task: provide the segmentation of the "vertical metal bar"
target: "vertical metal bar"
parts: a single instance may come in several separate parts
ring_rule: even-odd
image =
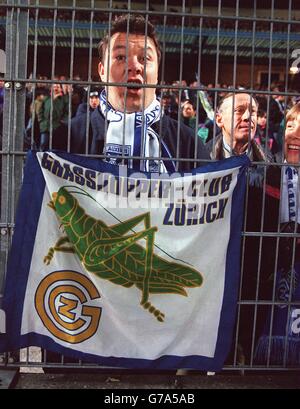
[[[37,78],[37,58],[38,36],[38,25],[39,9],[40,8],[36,7],[35,12],[34,34],[34,44],[33,63],[33,67],[32,78],[35,79]],[[31,115],[32,122],[31,141],[31,149],[34,145],[35,134],[35,130],[36,130],[34,125],[36,120],[35,100],[36,94],[36,84],[34,84],[33,87],[32,99],[33,109]],[[39,0],[36,0],[35,6],[39,6]],[[24,125],[27,126],[27,124]]]
[[[254,354],[255,342],[256,328],[258,305],[258,299],[259,289],[260,277],[262,258],[262,234],[264,227],[265,214],[264,213],[265,206],[266,182],[266,167],[264,167],[264,175],[263,194],[262,207],[261,222],[260,231],[261,235],[259,241],[259,251],[258,262],[257,281],[255,298],[254,307],[254,322],[252,334],[251,354],[250,359],[250,366],[253,366]],[[273,24],[274,16],[274,0],[271,0],[271,12],[270,35],[270,42],[269,65],[269,86],[271,79],[272,55],[273,35],[274,22]]]
[[[76,4],[76,0],[73,0],[72,20],[71,27],[71,45],[70,64],[70,68],[69,77],[70,81],[73,81],[74,69],[74,58],[75,36],[75,26]],[[70,152],[71,146],[71,129],[72,107],[73,83],[68,86],[68,116],[67,147],[67,151]]]
[[[53,87],[55,75],[56,53],[56,34],[57,12],[57,0],[54,0],[54,4],[55,8],[53,12],[54,13],[53,18],[53,38],[52,53],[52,57],[51,78],[51,88],[50,96],[51,100],[50,111],[50,119],[49,138],[49,148],[52,149],[53,139],[53,100],[54,102],[53,95]]]
[[[218,85],[219,77],[219,64],[220,44],[220,37],[221,17],[221,4],[222,4],[221,0],[218,0],[218,10],[217,31],[217,38],[216,55],[215,76],[215,89]],[[213,157],[215,152],[214,146],[215,147],[216,138],[216,134],[217,128],[216,123],[214,120],[213,135]],[[214,111],[216,114],[217,110],[217,100],[218,94],[215,90],[214,95]],[[214,156],[213,159],[217,159]]]
[[[92,66],[93,44],[93,28],[94,16],[94,12],[93,9],[90,13],[90,21],[89,42],[89,50],[88,71],[88,79],[89,85],[92,81],[92,76],[91,74],[92,70]],[[85,154],[89,154],[89,142],[90,120],[89,98],[90,87],[90,85],[87,90],[87,96],[86,94],[87,102],[87,114],[86,127],[86,131],[85,136],[86,134],[85,147]],[[91,8],[94,9],[95,5],[93,0],[91,0]]]
[[[167,16],[166,16],[168,1],[164,0],[164,9],[163,22],[163,26],[162,43],[162,49],[161,62],[160,60],[161,68],[161,85],[165,84],[165,64],[166,42],[166,32]],[[163,140],[162,127],[162,120],[160,120],[159,125],[159,157],[161,158],[162,155],[161,150],[161,144]],[[161,117],[164,115],[162,103],[162,100],[164,96],[164,89],[161,89],[161,94],[160,92],[161,100]]]
[[[11,149],[23,150],[23,137],[26,89],[19,84],[17,79],[26,77],[27,67],[28,11],[25,9],[17,9],[17,13],[13,7],[12,10],[7,9],[6,42],[6,61],[7,67],[5,77],[6,86],[5,90],[4,101],[3,135],[2,148],[4,153],[2,157],[2,175],[1,198],[1,222],[9,226],[13,225],[16,204],[20,188],[22,176],[23,158],[20,156],[16,158],[10,155]],[[1,252],[0,289],[4,279],[8,251],[10,244],[10,236],[9,227],[1,231]],[[25,5],[29,4],[27,0],[19,0],[17,5]],[[8,0],[8,4],[15,5],[15,1]],[[15,90],[12,89],[15,84]]]
[[[257,17],[256,13],[257,5],[257,0],[253,0],[253,16],[254,20],[252,22],[252,45],[251,60],[251,64],[250,83],[250,88],[252,92],[254,88],[254,69],[255,53],[255,49],[256,29],[256,20],[255,20]]]
[[[181,19],[181,31],[180,52],[180,62],[179,81],[180,87],[178,90],[179,97],[178,100],[178,123],[177,132],[176,153],[176,172],[178,171],[180,162],[178,161],[179,157],[180,139],[181,117],[181,108],[182,90],[183,92],[182,83],[183,65],[184,43],[184,37],[185,15],[184,17],[185,9],[185,0],[182,0],[182,14],[183,12]]]
[[[126,30],[126,37],[127,41],[126,50],[126,54],[125,75],[125,82],[128,83],[128,65],[129,47],[128,49],[129,41],[129,31],[130,33],[129,24],[129,20],[131,16],[131,0],[129,0],[128,3],[128,17]],[[125,145],[125,137],[126,121],[126,117],[127,111],[126,113],[128,88],[126,86],[124,96],[124,119],[123,128],[122,149],[122,154],[123,158],[122,161],[122,165],[126,164],[125,163],[124,157]]]
[[[291,323],[289,319],[291,312],[291,306],[293,294],[295,277],[295,270],[296,250],[297,238],[293,237],[291,268],[290,280],[290,284],[287,309],[287,319],[285,335],[284,353],[283,362],[283,367],[286,367],[288,363],[288,346],[289,326]],[[293,234],[297,233],[298,222],[299,216],[299,205],[300,179],[298,176],[298,180],[297,187],[295,192],[296,198],[296,212],[294,229]],[[285,88],[285,92],[287,92],[288,85],[289,59],[290,50],[289,49],[289,43],[287,49],[286,67]],[[291,16],[292,4],[292,0],[289,0],[289,21]],[[288,42],[290,37],[290,23],[288,26]],[[285,97],[285,108],[287,105],[287,97]],[[297,169],[299,175],[299,163]],[[284,146],[284,135],[283,137],[283,148]]]
[[[18,9],[17,14],[17,21],[18,31],[16,39],[16,55],[15,78],[16,79],[14,92],[15,92],[14,98],[15,108],[15,126],[13,138],[13,150],[22,151],[23,149],[23,135],[25,120],[25,118],[26,85],[18,82],[19,79],[27,77],[27,63],[28,41],[29,15],[29,11],[24,9]],[[12,222],[14,222],[15,212],[20,190],[23,170],[23,157],[13,155],[12,160],[12,200],[11,204],[12,208]],[[29,4],[27,0],[19,0],[18,4],[23,5]]]
[[[241,310],[241,306],[240,302],[242,298],[242,287],[244,275],[243,276],[244,268],[244,262],[245,252],[246,238],[244,234],[242,241],[241,261],[241,275],[239,293],[239,298],[237,317],[236,336],[234,358],[234,365],[236,365],[237,361],[238,336],[239,330],[240,318]],[[254,20],[252,22],[252,46],[251,61],[251,65],[250,86],[251,92],[253,91],[254,83],[254,71],[255,49],[256,19],[256,0],[253,0],[253,16]],[[247,178],[247,186],[245,202],[244,226],[244,230],[246,230],[246,225],[248,210],[249,181],[249,172]]]
[[[278,268],[279,246],[280,237],[276,237],[276,257],[274,269],[273,273],[274,279],[273,278],[272,301],[270,307],[270,324],[268,333],[269,339],[268,347],[267,352],[267,362],[266,364],[268,368],[270,366],[271,352],[271,340],[273,324],[274,319],[276,290],[276,275]],[[286,61],[285,92],[287,92],[288,76],[289,71],[290,49],[290,39],[291,25],[289,22],[287,25],[287,48]],[[282,198],[280,196],[279,211],[279,216],[277,226],[277,232],[281,231],[280,230],[280,219],[281,209],[283,205]],[[292,17],[291,13],[292,9],[292,0],[289,0],[288,13],[288,21],[290,21]],[[284,158],[284,147],[283,149],[281,161],[283,162]],[[284,172],[284,168],[280,166],[281,176]],[[281,178],[281,186],[280,191],[282,191],[282,176]],[[284,120],[284,129],[285,127],[285,118]],[[284,103],[287,103],[286,98]],[[284,145],[284,139],[283,141],[283,147]],[[298,192],[297,195],[298,198]]]
[[[105,80],[107,83],[109,76],[110,67],[111,49],[110,45],[111,43],[111,34],[112,18],[112,14],[110,11],[109,15],[108,24],[108,35],[107,54],[107,62],[108,60],[107,74]],[[104,147],[106,144],[106,138],[108,126],[108,122],[107,117],[108,110],[106,108],[105,117],[105,124]],[[109,97],[109,87],[106,87],[107,92],[106,99],[108,105]],[[110,0],[109,4],[109,8],[112,9],[113,4],[113,0]]]
[[[7,9],[6,22],[6,63],[5,86],[3,112],[3,129],[2,146],[3,154],[1,159],[2,163],[1,188],[1,222],[8,227],[6,227],[1,229],[1,247],[0,260],[1,264],[0,273],[0,303],[2,296],[2,290],[4,282],[9,244],[9,230],[8,226],[11,215],[10,199],[11,193],[11,158],[9,154],[13,132],[13,125],[14,111],[15,107],[13,103],[13,84],[14,74],[13,69],[15,66],[15,47],[17,30],[16,25],[15,10],[13,9]],[[8,0],[8,4],[13,4],[13,0]]]
[[[201,15],[199,25],[199,32],[198,37],[199,35],[198,44],[198,51],[197,72],[197,88],[201,86],[200,80],[201,76],[202,50],[202,32],[203,22],[203,18]],[[197,159],[198,146],[199,140],[198,134],[199,120],[199,107],[200,103],[199,98],[199,91],[197,90],[196,93],[196,123],[194,135],[195,140],[194,153],[194,159]],[[200,14],[203,14],[203,0],[201,0],[200,7]],[[195,168],[199,166],[199,163],[195,160],[194,165]]]
[[[237,90],[236,83],[236,76],[237,56],[237,43],[238,25],[238,21],[239,20],[235,19],[235,26],[234,47],[234,56],[233,77],[233,98],[231,114],[231,129],[230,133],[231,135],[230,144],[230,148],[231,152],[233,151],[234,133],[234,116],[235,106],[236,88]],[[238,8],[239,4],[239,0],[236,0],[236,16],[237,18],[239,14],[239,10]]]
[[[237,40],[238,36],[238,26],[239,22],[238,19],[235,19],[235,25],[234,44],[234,55],[233,74],[233,88],[236,89],[236,84],[237,70],[237,66],[238,48]],[[239,17],[239,0],[236,0],[236,12],[235,16],[238,17]]]
[[[144,59],[144,66],[143,79],[144,85],[147,85],[147,47],[148,35],[149,9],[149,0],[146,0],[145,27],[145,32]],[[145,106],[146,92],[146,88],[143,88],[142,105],[142,129],[141,134],[142,136],[141,141],[140,156],[144,158],[145,149],[145,145],[147,142],[147,132],[145,132],[145,116],[144,112],[146,107]],[[147,159],[149,163],[150,158],[146,159],[141,161],[140,162],[140,170],[143,171],[147,169],[146,167]],[[142,164],[145,164],[145,169],[144,167]]]

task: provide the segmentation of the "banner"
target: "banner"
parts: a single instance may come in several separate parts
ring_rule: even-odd
[[[176,369],[186,368],[210,371],[220,370],[230,349],[235,317],[240,268],[240,249],[246,179],[244,175],[250,160],[245,155],[210,164],[187,174],[161,174],[137,173],[122,166],[115,166],[102,161],[64,153],[43,152],[28,152],[23,184],[17,214],[15,231],[8,265],[4,304],[7,320],[7,334],[0,337],[0,351],[10,351],[29,346],[36,346],[89,362],[128,368]]]

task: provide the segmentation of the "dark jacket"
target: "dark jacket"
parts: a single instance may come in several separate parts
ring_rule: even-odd
[[[76,112],[76,116],[79,116],[84,114],[87,115],[87,113],[88,109],[90,113],[94,111],[95,110],[91,108],[90,105],[85,102],[81,103],[78,107]]]
[[[87,131],[87,110],[89,110],[89,118],[91,118],[91,115],[94,110],[86,103],[81,103],[78,107],[76,114],[76,116],[72,118],[71,123],[71,149],[70,147],[72,153],[85,153],[90,151],[91,144],[92,138],[92,129],[90,123]],[[86,147],[86,138],[88,135],[87,150]]]
[[[244,234],[241,238],[241,301],[239,312],[239,321],[238,344],[242,347],[247,362],[250,357],[254,332],[256,338],[260,335],[266,319],[267,309],[262,306],[257,307],[255,319],[255,305],[257,301],[272,300],[272,294],[275,263],[276,239],[272,237],[264,237],[261,232],[277,232],[279,212],[279,205],[278,192],[273,187],[278,185],[278,176],[276,167],[271,165],[273,158],[270,153],[265,154],[261,147],[252,139],[250,160],[263,163],[261,165],[253,165],[248,168],[247,181],[247,188],[245,205]],[[211,140],[207,143],[211,156],[219,160],[224,159],[222,133],[216,137],[215,146]]]
[[[39,118],[40,132],[42,133],[46,132],[50,133],[50,121],[52,121],[52,129],[55,130],[64,123],[65,125],[68,120],[68,97],[64,96],[59,96],[53,100],[53,110],[51,115],[51,96],[46,96],[43,102],[41,109]]]
[[[269,130],[274,133],[278,132],[280,125],[280,124],[284,117],[284,113],[283,112],[284,106],[279,102],[272,97],[271,99],[270,97],[269,114]],[[280,110],[279,104],[283,107]]]
[[[248,185],[246,195],[247,201],[245,205],[246,213],[244,228],[245,235],[243,253],[243,282],[242,295],[243,299],[255,299],[256,294],[257,280],[259,280],[259,288],[260,296],[264,298],[268,295],[266,290],[268,281],[274,269],[274,258],[270,256],[271,241],[267,238],[261,240],[259,236],[261,231],[266,232],[274,231],[277,229],[278,215],[278,209],[277,202],[271,197],[264,196],[264,191],[267,190],[264,184],[268,185],[268,180],[276,171],[274,166],[252,165],[248,170],[247,181]],[[251,154],[250,159],[255,162],[273,163],[273,157],[269,152],[265,153],[261,147],[253,139],[251,142]],[[212,140],[207,143],[207,146],[212,158],[219,160],[224,159],[222,134],[217,135],[214,145]],[[260,249],[261,245],[263,250],[260,257]],[[265,205],[263,212],[263,204]]]
[[[163,143],[167,146],[172,158],[192,159],[194,158],[207,160],[209,159],[209,155],[205,146],[199,138],[195,148],[195,139],[193,130],[185,125],[176,121],[168,116],[164,115],[161,120],[152,125],[152,129],[160,136]],[[105,119],[98,107],[91,115],[91,122],[93,137],[90,154],[103,154],[104,147],[105,127]],[[184,172],[188,172],[192,169],[203,165],[206,163],[199,161],[194,167],[194,161],[182,160],[184,161],[178,161],[178,170]],[[178,126],[180,126],[179,135],[179,142],[178,139]]]

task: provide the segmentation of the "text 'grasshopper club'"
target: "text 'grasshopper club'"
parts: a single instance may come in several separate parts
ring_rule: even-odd
[[[88,272],[96,274],[100,278],[108,280],[112,283],[128,288],[134,285],[142,292],[141,305],[156,317],[158,321],[163,322],[165,317],[163,313],[154,307],[149,301],[149,294],[175,294],[187,296],[186,287],[199,287],[203,280],[201,274],[181,260],[174,262],[167,261],[154,253],[155,241],[155,234],[158,227],[151,227],[150,212],[122,221],[117,224],[109,226],[102,221],[87,215],[73,194],[79,194],[87,196],[94,200],[88,193],[75,186],[62,187],[52,195],[53,200],[48,204],[56,213],[65,231],[66,235],[60,238],[54,246],[50,248],[44,260],[45,264],[50,264],[55,251],[76,253],[84,267]],[[144,230],[137,232],[133,230],[140,222],[144,222]]]

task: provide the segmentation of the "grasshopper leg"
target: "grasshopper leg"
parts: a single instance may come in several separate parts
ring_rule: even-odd
[[[64,236],[59,239],[54,246],[55,247],[50,247],[48,252],[43,261],[47,265],[49,265],[54,255],[55,251],[58,251],[71,253],[75,253],[75,249],[72,247],[68,246],[64,246],[64,244],[68,243],[71,244],[68,237],[66,236]]]
[[[149,301],[146,302],[142,304],[141,302],[141,305],[152,314],[154,315],[159,322],[164,322],[165,315],[159,310],[154,307]]]

